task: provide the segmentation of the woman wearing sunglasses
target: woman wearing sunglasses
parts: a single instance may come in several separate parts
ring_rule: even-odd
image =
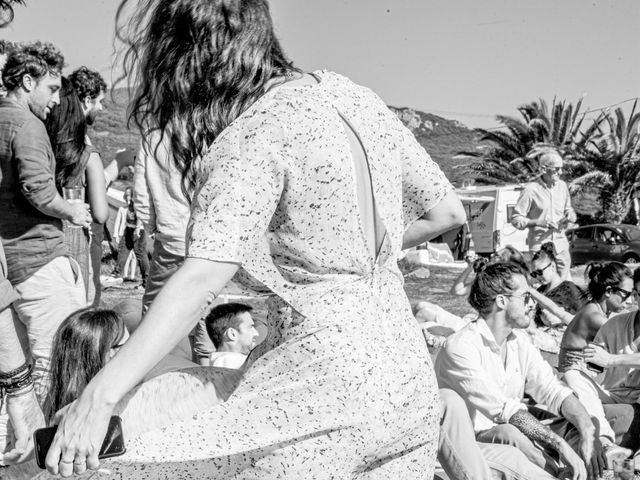
[[[613,451],[615,435],[605,416],[601,401],[597,396],[592,395],[591,381],[600,371],[596,365],[587,363],[583,351],[593,340],[600,327],[607,322],[608,316],[630,307],[633,300],[632,296],[634,285],[630,269],[620,262],[590,263],[585,273],[589,279],[588,289],[589,302],[579,310],[565,331],[561,342],[558,366],[564,380],[574,391],[592,417],[598,419],[600,438],[605,449]]]
[[[534,254],[531,264],[531,277],[540,284],[537,291],[555,304],[555,308],[548,308],[547,302],[539,301],[534,318],[536,326],[562,327],[571,322],[577,311],[584,306],[586,298],[584,292],[572,281],[562,279],[558,271],[555,248],[552,242],[547,242],[541,246],[541,250]]]

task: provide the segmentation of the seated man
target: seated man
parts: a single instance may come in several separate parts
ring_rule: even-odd
[[[478,441],[490,443],[506,443],[517,447],[530,461],[554,475],[558,475],[564,467],[573,472],[573,478],[591,478],[599,476],[606,465],[606,458],[590,417],[571,390],[556,378],[550,365],[545,362],[524,331],[529,325],[531,311],[534,307],[527,282],[520,266],[506,262],[497,262],[479,272],[471,287],[469,302],[479,313],[478,319],[450,337],[436,359],[436,371],[441,388],[450,388],[462,396],[467,403]],[[552,413],[562,415],[540,422],[521,401],[525,391],[537,401],[547,406]]]
[[[214,307],[205,319],[206,330],[211,340],[216,348],[216,352],[212,353],[210,358],[211,366],[235,369],[241,368],[251,350],[255,347],[259,334],[255,327],[253,319],[250,313],[253,307],[239,303],[225,303]]]

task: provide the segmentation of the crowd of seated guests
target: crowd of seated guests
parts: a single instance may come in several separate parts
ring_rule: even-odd
[[[464,470],[466,478],[511,478],[548,479],[569,472],[597,476],[617,458],[630,456],[640,446],[633,406],[640,398],[640,379],[636,370],[640,365],[640,310],[630,310],[640,288],[640,269],[633,274],[626,266],[615,262],[588,266],[589,285],[587,294],[570,282],[559,280],[552,247],[546,246],[532,258],[530,270],[519,252],[508,248],[487,259],[474,259],[458,278],[451,291],[468,297],[476,315],[448,337],[436,358],[436,371],[441,389],[442,412],[441,431],[439,462],[450,476]],[[175,420],[228,397],[242,374],[232,372],[242,368],[250,352],[261,339],[248,304],[228,303],[215,306],[205,318],[206,329],[217,351],[210,358],[210,366],[225,368],[214,375],[192,362],[188,348],[173,350],[131,393],[117,410],[125,417],[129,435]],[[76,399],[94,375],[108,362],[140,322],[140,302],[124,301],[113,310],[84,309],[71,314],[60,326],[53,340],[49,386],[44,411],[48,423],[54,423],[55,413]],[[534,321],[541,327],[564,331],[558,373],[544,360],[526,332]],[[178,379],[190,394],[168,400],[157,400],[157,392]],[[603,378],[595,377],[587,361],[606,368]],[[165,417],[141,426],[140,418]],[[608,409],[616,404],[627,409]],[[610,313],[621,313],[609,320]]]
[[[482,443],[495,443],[512,445],[525,454],[529,462],[555,477],[569,473],[575,478],[597,478],[606,467],[611,468],[614,459],[627,457],[637,448],[635,436],[625,435],[629,450],[614,443],[631,429],[634,413],[632,406],[624,410],[617,410],[610,417],[595,418],[587,406],[543,358],[526,333],[536,307],[528,273],[519,263],[499,261],[489,263],[476,272],[476,277],[470,287],[469,302],[479,314],[477,319],[449,337],[436,358],[436,371],[440,387],[453,390],[464,398],[474,425],[476,440]],[[616,281],[607,285],[607,298],[620,297],[609,302],[620,307],[629,288],[624,279],[616,277]],[[595,266],[596,271],[617,270],[617,265]],[[601,292],[592,285],[597,274],[593,273],[590,284],[590,294]],[[534,406],[528,405],[524,398],[525,394],[532,398]],[[602,274],[595,282],[606,282]],[[594,334],[585,338],[587,342],[593,338]]]

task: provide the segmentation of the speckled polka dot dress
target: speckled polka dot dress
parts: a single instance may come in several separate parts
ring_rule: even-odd
[[[203,179],[195,195],[188,237],[188,256],[241,264],[240,277],[271,291],[268,319],[272,333],[253,356],[241,382],[227,402],[202,411],[187,420],[128,439],[126,455],[103,463],[116,478],[307,479],[432,479],[437,444],[440,409],[435,378],[425,342],[412,315],[396,262],[405,228],[441,200],[452,186],[410,133],[375,94],[336,73],[317,72],[318,85],[282,86],[267,93],[219,135],[203,162]],[[376,211],[386,231],[376,260],[369,252],[360,216],[354,162],[343,119],[354,129],[366,153]]]

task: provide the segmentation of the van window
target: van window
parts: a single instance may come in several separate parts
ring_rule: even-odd
[[[510,223],[515,208],[515,204],[509,204],[505,207],[507,207],[507,223]]]

